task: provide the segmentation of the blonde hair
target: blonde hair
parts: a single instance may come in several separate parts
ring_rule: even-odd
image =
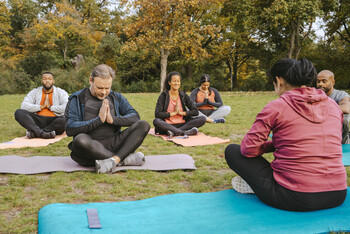
[[[95,77],[106,78],[112,77],[110,78],[114,79],[115,77],[115,73],[113,69],[109,66],[105,64],[100,64],[93,68],[93,69],[90,75],[92,80],[94,80]]]

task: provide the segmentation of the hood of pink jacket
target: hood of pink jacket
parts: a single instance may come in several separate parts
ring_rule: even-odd
[[[314,123],[323,123],[328,116],[329,111],[329,107],[328,96],[322,90],[309,87],[300,88],[291,90],[284,93],[281,97],[293,110],[307,120]]]

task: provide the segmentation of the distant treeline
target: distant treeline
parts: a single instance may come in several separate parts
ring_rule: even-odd
[[[277,0],[268,1],[254,0],[124,0],[116,1],[94,0],[64,0],[60,1],[46,0],[0,0],[0,94],[24,93],[40,84],[40,74],[44,71],[51,71],[55,76],[57,85],[71,93],[88,85],[89,73],[94,66],[101,63],[109,64],[116,72],[116,80],[113,85],[113,89],[123,92],[159,92],[162,88],[162,82],[169,71],[178,70],[183,76],[183,90],[190,91],[198,85],[199,78],[204,73],[211,75],[213,86],[222,91],[237,90],[249,91],[272,90],[273,86],[267,75],[267,71],[275,61],[283,57],[298,58],[307,58],[313,61],[318,71],[325,69],[333,71],[336,77],[336,88],[350,90],[350,0],[297,0],[293,1]],[[324,38],[318,38],[314,31],[316,20],[322,23],[325,34]]]

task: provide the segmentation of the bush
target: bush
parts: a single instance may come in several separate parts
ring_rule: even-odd
[[[35,56],[30,56],[26,57],[19,62],[19,67],[21,68],[28,74],[33,78],[39,75],[44,71],[49,70],[52,68],[57,66],[58,64],[54,55],[48,51],[38,52]]]
[[[8,94],[12,94],[25,93],[35,86],[34,82],[31,79],[30,75],[20,69],[16,69],[14,65],[9,61],[2,59],[0,59],[0,95]]]
[[[138,93],[155,92],[159,92],[160,88],[160,82],[157,80],[152,82],[153,81],[145,82],[144,81],[132,82],[131,84],[120,89],[120,92],[131,93]]]
[[[85,62],[78,68],[73,68],[73,67],[66,69],[62,69],[58,68],[54,69],[51,70],[55,77],[55,86],[59,87],[65,90],[69,93],[71,94],[79,90],[90,86],[89,81],[90,74],[92,69],[96,64],[96,61],[92,59],[90,60],[85,58]]]
[[[267,77],[264,73],[265,72],[257,71],[248,76],[248,78],[243,81],[240,87],[240,90],[249,91],[260,91],[269,89],[269,85],[268,83],[269,81]]]

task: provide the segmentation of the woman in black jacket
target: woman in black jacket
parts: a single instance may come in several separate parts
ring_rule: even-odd
[[[194,104],[190,100],[189,96],[184,92],[179,90],[181,83],[181,74],[178,72],[172,72],[168,74],[164,84],[165,90],[160,95],[157,102],[155,112],[155,119],[153,123],[155,127],[155,132],[161,134],[166,134],[170,138],[174,136],[191,135],[196,135],[198,132],[198,128],[204,125],[206,121],[206,118],[202,116],[194,119],[190,117],[198,115],[198,111]]]

